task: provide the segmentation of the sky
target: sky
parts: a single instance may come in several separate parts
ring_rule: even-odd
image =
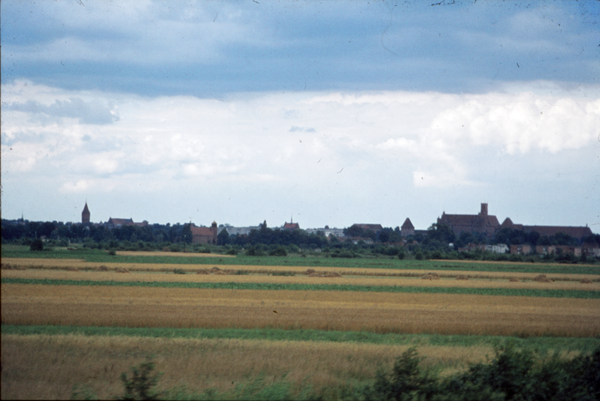
[[[586,226],[600,234],[600,1],[316,1],[288,0],[208,1],[88,0],[28,1],[1,1],[1,218],[37,221],[80,221],[84,204],[88,202],[92,222],[105,222],[111,217],[161,223],[229,224],[235,226],[254,226],[265,220],[271,228],[293,220],[302,228],[347,227],[357,222],[395,228],[409,218],[417,229],[427,229],[442,214],[478,214],[481,203],[489,203],[489,214],[521,224]]]

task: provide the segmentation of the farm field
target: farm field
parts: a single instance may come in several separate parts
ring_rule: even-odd
[[[118,394],[122,386],[118,374],[154,355],[158,370],[165,372],[160,385],[170,389],[182,386],[195,393],[214,388],[234,399],[247,390],[263,386],[302,398],[311,389],[372,382],[379,367],[391,367],[394,359],[415,343],[426,364],[448,374],[466,369],[469,363],[480,362],[493,354],[494,344],[512,341],[522,347],[536,343],[536,348],[570,357],[600,346],[600,276],[597,266],[578,265],[574,272],[564,269],[569,266],[538,266],[464,262],[376,260],[370,262],[393,263],[391,267],[372,266],[363,260],[361,265],[322,266],[308,263],[292,266],[274,257],[269,265],[244,264],[249,258],[196,255],[193,260],[170,256],[139,256],[117,255],[121,260],[108,262],[66,258],[2,258],[2,378],[3,398],[69,398],[75,384],[105,398]],[[179,338],[175,333],[202,333],[197,338]],[[123,330],[111,336],[111,330]]]

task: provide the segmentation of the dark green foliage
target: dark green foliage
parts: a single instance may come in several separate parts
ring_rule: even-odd
[[[434,401],[465,400],[555,400],[591,401],[600,399],[600,347],[590,356],[578,356],[571,360],[561,359],[555,354],[548,358],[541,357],[530,350],[518,350],[511,346],[497,348],[495,358],[489,363],[481,363],[471,366],[467,372],[441,379],[429,372],[422,372],[419,366],[420,359],[413,347],[396,360],[392,373],[378,373],[375,384],[364,387],[360,392],[360,396],[351,398],[370,400],[430,400]]]
[[[271,256],[283,256],[283,257],[287,256],[287,252],[285,248],[282,246],[278,246],[278,247],[270,251],[269,254]]]
[[[116,256],[116,250],[113,248],[111,248],[110,250],[109,248],[108,255],[115,256]]]
[[[161,374],[159,373],[152,376],[151,374],[155,367],[154,362],[150,361],[131,368],[131,377],[128,377],[126,373],[121,374],[120,378],[125,388],[125,394],[119,399],[126,400],[159,400],[159,394],[152,389],[157,385]]]
[[[36,239],[31,242],[30,249],[32,251],[41,251],[45,248],[41,239]]]

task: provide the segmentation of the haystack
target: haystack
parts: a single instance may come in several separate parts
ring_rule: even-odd
[[[537,276],[533,278],[533,281],[544,283],[548,283],[552,281],[551,280],[547,278],[547,276],[543,274],[539,275],[537,275]]]
[[[100,266],[95,270],[100,271],[107,271],[110,269],[107,266],[103,265]]]
[[[458,275],[456,278],[456,280],[469,280],[468,276],[464,275]]]
[[[216,270],[218,271],[214,271],[213,274],[216,275],[224,275],[228,274],[226,272],[221,270]],[[212,269],[211,270],[212,272]]]
[[[339,273],[335,272],[326,272],[324,275],[324,277],[331,277],[329,278],[336,277],[341,277],[341,275]]]
[[[309,274],[309,277],[321,277],[323,276],[319,273],[316,272]]]
[[[66,270],[69,271],[79,271],[79,269],[77,267],[73,266],[70,266],[66,267]]]
[[[440,278],[438,274],[436,273],[430,272],[421,277],[423,278],[421,279],[435,280],[439,280]]]
[[[516,278],[511,278],[510,277],[509,282],[517,282],[520,281]]]
[[[211,274],[212,273],[215,273],[221,271],[221,269],[216,266],[214,266],[214,267],[210,269]]]
[[[129,270],[127,268],[119,267],[115,270],[115,272],[120,273],[129,273]]]
[[[4,270],[12,270],[13,268],[14,267],[10,264],[6,263],[7,264],[3,263],[0,266],[1,269]]]
[[[317,272],[313,269],[307,269],[305,273],[305,274],[309,275],[314,273]]]
[[[196,274],[207,275],[211,273],[206,269],[201,269],[203,270],[199,270]]]
[[[588,278],[583,278],[585,279],[580,280],[580,283],[585,284],[591,284],[592,282],[592,280]]]

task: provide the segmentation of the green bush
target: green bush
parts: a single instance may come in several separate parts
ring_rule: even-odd
[[[159,373],[153,376],[151,374],[155,367],[154,362],[150,361],[145,363],[140,364],[140,366],[135,366],[131,368],[131,377],[128,377],[126,373],[121,374],[120,378],[125,388],[125,394],[119,398],[125,400],[158,400],[160,394],[155,392],[153,389],[157,384],[162,374]]]
[[[32,241],[30,245],[30,250],[33,251],[43,251],[44,247],[43,243],[41,239],[36,239]]]
[[[286,249],[282,246],[280,246],[275,249],[271,250],[269,253],[270,256],[284,256],[284,257],[288,255]]]

